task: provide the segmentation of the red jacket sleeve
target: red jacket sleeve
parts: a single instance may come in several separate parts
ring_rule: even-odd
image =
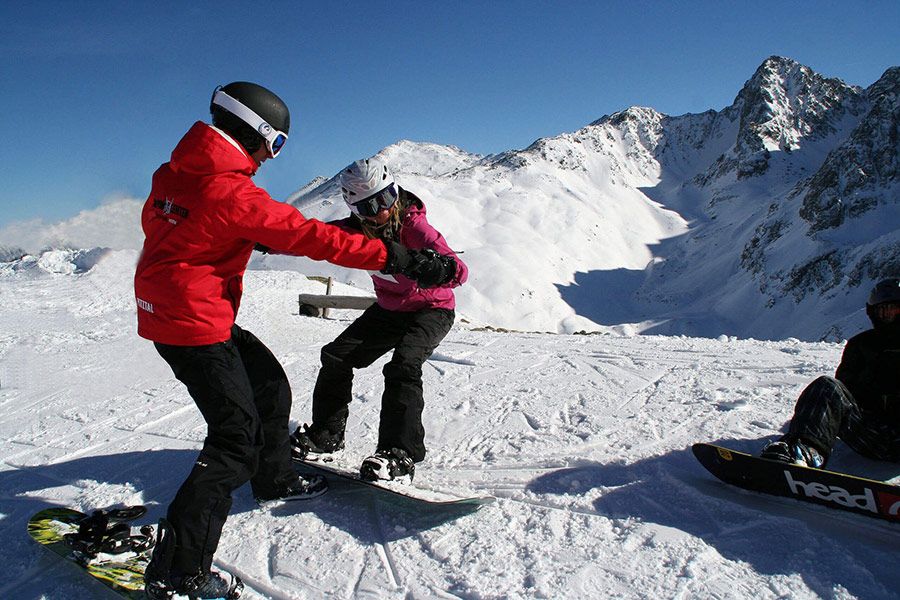
[[[274,200],[265,191],[251,183],[235,191],[235,201],[232,211],[233,222],[242,236],[250,241],[259,243],[279,253],[307,257],[317,260],[322,260],[345,267],[369,270],[379,270],[385,267],[388,253],[383,242],[366,238],[363,234],[352,233],[314,219],[306,219],[295,207]]]

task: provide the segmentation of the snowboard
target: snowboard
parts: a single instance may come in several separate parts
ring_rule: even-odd
[[[90,516],[73,509],[56,507],[44,509],[33,515],[28,521],[27,528],[29,536],[45,548],[69,562],[92,578],[124,598],[137,600],[144,599],[144,572],[152,554],[150,549],[140,552],[129,551],[116,554],[106,554],[101,551],[92,556],[73,547],[72,537],[78,534],[81,524]],[[127,510],[141,508],[132,514],[144,515],[143,507],[131,507]],[[142,534],[151,535],[150,525],[142,528]],[[131,519],[125,519],[118,522],[126,522]]]
[[[707,443],[699,443],[692,446],[693,454],[705,468],[722,481],[749,490],[796,499],[894,522],[900,522],[900,486],[837,472],[784,463],[766,459]]]
[[[389,481],[368,481],[361,478],[359,474],[358,468],[353,468],[336,461],[295,461],[295,465],[310,472],[317,472],[327,477],[337,478],[363,489],[376,490],[396,499],[416,502],[435,507],[469,507],[474,510],[495,500],[493,496],[458,496],[447,492],[423,488],[415,485]]]

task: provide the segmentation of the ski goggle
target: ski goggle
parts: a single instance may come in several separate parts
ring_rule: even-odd
[[[900,303],[888,302],[869,307],[870,314],[878,320],[885,323],[891,323],[900,316]]]
[[[239,118],[256,130],[265,140],[268,153],[272,159],[279,154],[288,138],[287,134],[275,129],[255,112],[223,91],[221,87],[215,89],[212,100],[212,104],[218,105]]]
[[[349,205],[352,212],[363,217],[373,217],[377,215],[380,210],[389,209],[393,206],[398,197],[398,191],[395,184],[391,183],[389,186],[364,199]]]

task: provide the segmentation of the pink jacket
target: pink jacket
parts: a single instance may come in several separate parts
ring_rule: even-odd
[[[410,192],[401,188],[399,201],[408,205],[400,227],[399,243],[411,249],[432,249],[440,254],[452,256],[458,265],[454,279],[444,286],[433,288],[419,288],[415,281],[399,274],[387,275],[374,271],[372,275],[377,302],[383,309],[401,312],[410,312],[428,308],[455,309],[455,297],[452,289],[464,283],[468,276],[468,268],[449,246],[443,236],[427,222],[425,205],[420,199]],[[359,224],[354,216],[332,223],[348,230],[359,231]]]

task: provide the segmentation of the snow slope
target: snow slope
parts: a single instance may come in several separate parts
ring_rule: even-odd
[[[470,515],[393,506],[339,486],[317,500],[266,510],[256,508],[246,487],[238,490],[217,557],[218,565],[240,572],[248,585],[247,598],[297,599],[706,598],[892,598],[900,596],[900,575],[896,559],[897,525],[736,490],[716,481],[693,460],[688,447],[696,440],[715,440],[752,453],[781,430],[803,385],[838,364],[839,344],[682,337],[501,333],[457,325],[425,368],[428,458],[417,473],[421,483],[496,496],[499,501]],[[146,503],[158,519],[191,466],[206,431],[200,414],[149,343],[136,337],[130,280],[137,252],[55,252],[0,268],[0,564],[0,598],[65,600],[106,596],[32,542],[24,532],[28,515],[57,503],[83,509],[116,503]],[[338,312],[332,321],[297,316],[296,292],[319,292],[323,285],[288,270],[249,272],[239,323],[257,333],[282,361],[294,388],[293,421],[308,421],[319,348],[341,331],[354,313]],[[381,384],[380,362],[357,375],[347,452],[360,457],[374,447]],[[833,466],[880,478],[897,477],[898,466],[863,461],[839,445]]]
[[[402,141],[378,153],[391,165],[400,184],[420,196],[426,203],[429,219],[445,236],[470,267],[470,281],[457,292],[460,312],[470,321],[497,327],[558,332],[601,329],[595,321],[580,314],[591,313],[590,307],[614,311],[607,324],[618,325],[618,317],[628,312],[621,304],[630,300],[617,285],[579,286],[577,273],[598,270],[628,269],[639,273],[653,258],[652,247],[664,239],[686,231],[686,222],[677,214],[648,199],[636,188],[649,180],[639,173],[627,177],[627,185],[617,176],[614,155],[621,148],[618,139],[608,142],[607,152],[578,153],[584,142],[577,133],[553,139],[552,158],[538,143],[526,151],[483,160],[453,148]],[[327,221],[347,215],[335,177],[293,201],[308,216]],[[354,273],[322,263],[278,256],[255,259],[254,268],[296,269],[308,274],[329,275],[367,290],[371,286],[365,273]],[[568,159],[580,165],[583,160],[589,168],[561,168],[557,162]],[[521,168],[531,154],[539,157]],[[430,168],[413,167],[427,163]]]

